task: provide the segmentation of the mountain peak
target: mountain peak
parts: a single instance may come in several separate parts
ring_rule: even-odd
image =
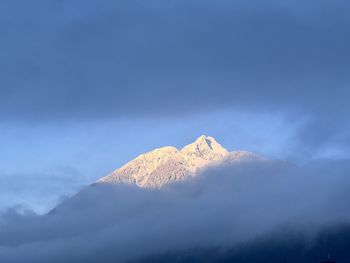
[[[202,135],[196,139],[194,143],[197,145],[205,145],[209,147],[211,150],[212,148],[211,144],[213,140],[214,141],[216,142],[216,140],[212,137],[204,135]]]
[[[187,145],[180,150],[170,146],[159,148],[149,152],[142,154],[136,158],[98,181],[104,183],[120,183],[135,184],[141,187],[159,188],[166,184],[171,182],[184,180],[189,177],[197,175],[198,172],[209,165],[214,165],[229,161],[237,161],[251,158],[255,158],[254,155],[248,152],[229,152],[224,148],[211,136],[202,135],[193,142]]]
[[[213,156],[215,160],[215,156],[220,157],[222,157],[228,154],[229,152],[218,143],[213,137],[209,136],[201,135],[201,136],[197,138],[194,142],[182,148],[181,152],[191,154],[195,154],[200,156],[205,159],[208,159],[205,157],[209,157],[209,159],[214,159],[212,158]]]

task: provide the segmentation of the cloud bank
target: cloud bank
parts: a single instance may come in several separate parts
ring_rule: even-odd
[[[349,152],[349,136],[345,131],[349,129],[348,112],[349,83],[350,39],[348,32],[350,21],[348,14],[350,7],[347,1],[302,1],[284,2],[272,0],[262,2],[230,1],[168,1],[164,3],[160,1],[75,1],[38,0],[29,2],[5,0],[0,3],[1,24],[0,29],[3,39],[0,44],[0,69],[3,76],[0,80],[0,122],[41,122],[80,121],[136,117],[143,118],[168,118],[229,108],[235,111],[286,114],[291,122],[308,120],[296,137],[297,147],[303,146],[308,151],[333,145],[341,151]]]
[[[349,3],[342,1],[296,1],[289,3],[271,0],[263,2],[227,1],[216,2],[206,1],[169,1],[165,4],[158,1],[80,1],[47,1],[37,0],[30,3],[22,1],[2,1],[0,8],[3,22],[0,29],[4,37],[0,45],[1,58],[0,67],[4,77],[0,81],[1,91],[0,119],[35,119],[40,120],[62,118],[105,118],[123,116],[176,115],[180,113],[231,106],[247,109],[281,110],[297,108],[308,113],[333,115],[340,112],[347,101],[349,80],[348,75],[350,38],[347,33],[350,22],[348,15]]]
[[[246,163],[230,166],[212,167],[192,180],[181,183],[173,184],[161,190],[154,191],[135,188],[123,185],[92,185],[44,216],[11,210],[2,215],[0,229],[0,260],[7,262],[123,262],[159,253],[201,247],[219,246],[225,248],[243,243],[280,229],[292,229],[302,231],[309,240],[323,227],[340,223],[349,222],[350,216],[348,209],[349,192],[347,188],[350,179],[348,175],[350,168],[348,160],[338,161],[322,160],[301,167],[278,161]]]

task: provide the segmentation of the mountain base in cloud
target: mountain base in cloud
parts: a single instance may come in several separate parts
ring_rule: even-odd
[[[339,161],[322,160],[302,166],[298,166],[278,161],[256,161],[251,161],[210,167],[188,180],[176,182],[157,189],[141,188],[137,186],[121,184],[96,184],[88,187],[56,208],[50,214],[42,216],[28,215],[21,215],[13,211],[2,215],[0,233],[0,261],[13,263],[26,262],[44,263],[49,262],[125,262],[144,259],[153,255],[166,255],[175,253],[175,258],[187,251],[192,251],[195,260],[197,248],[220,248],[212,250],[203,250],[203,253],[217,253],[232,248],[226,255],[240,262],[245,262],[241,257],[251,259],[250,263],[262,262],[253,258],[253,254],[272,257],[269,262],[277,262],[278,256],[296,253],[318,246],[320,231],[329,227],[349,223],[350,217],[348,202],[350,195],[348,190],[350,165],[349,160]],[[335,238],[327,244],[332,255],[343,257],[342,246],[348,247],[347,230],[340,230],[339,240]],[[320,258],[324,257],[324,253],[315,252]]]

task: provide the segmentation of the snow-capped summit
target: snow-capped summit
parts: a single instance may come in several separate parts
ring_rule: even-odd
[[[216,158],[214,159],[219,158],[227,155],[229,152],[218,143],[213,137],[202,135],[194,142],[184,147],[183,147],[181,151],[186,154],[190,154],[193,153],[204,158],[204,159],[209,158],[209,159]]]
[[[186,162],[186,167],[188,171],[194,173],[201,168],[211,162],[220,161],[230,153],[218,143],[213,137],[202,135],[194,142],[182,148],[180,152],[182,156]]]
[[[219,164],[222,162],[227,162],[258,158],[257,156],[252,153],[244,151],[235,151],[230,153],[216,141],[213,137],[202,135],[196,139],[193,143],[187,145],[180,150],[174,147],[170,146],[159,148],[141,155],[110,174],[97,181],[100,183],[124,183],[135,184],[141,187],[159,188],[168,183],[175,181],[184,180],[189,177],[197,175],[200,170],[209,165]]]

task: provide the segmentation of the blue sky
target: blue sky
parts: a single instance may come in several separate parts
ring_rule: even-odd
[[[179,148],[191,142],[201,134],[209,134],[215,136],[226,147],[230,150],[247,149],[274,158],[289,158],[288,143],[292,138],[297,127],[289,124],[280,116],[272,116],[244,114],[238,114],[231,111],[220,111],[212,113],[200,114],[172,119],[131,119],[104,121],[99,121],[84,123],[66,123],[60,126],[55,123],[37,125],[19,124],[2,126],[1,143],[6,151],[1,151],[2,164],[1,169],[2,192],[1,196],[5,201],[3,206],[20,205],[25,205],[40,211],[46,211],[48,206],[52,206],[60,200],[108,173],[140,154],[158,147],[169,145],[173,145]],[[280,134],[281,129],[286,131]]]
[[[348,131],[350,124],[348,117],[350,42],[348,31],[350,24],[348,13],[349,3],[341,0],[329,1],[179,1],[107,1],[57,0],[15,1],[5,0],[0,3],[0,30],[2,37],[0,44],[0,160],[0,206],[25,205],[43,213],[59,201],[141,153],[165,145],[183,146],[202,134],[212,135],[230,150],[247,149],[269,157],[301,162],[317,158],[344,158],[349,156],[350,148]]]
[[[2,207],[20,206],[32,209],[38,212],[44,212],[65,198],[73,194],[80,189],[112,171],[138,155],[154,148],[169,145],[173,145],[180,148],[189,143],[201,134],[214,135],[227,150],[248,150],[272,158],[302,162],[306,159],[321,157],[344,158],[344,153],[331,148],[322,150],[317,153],[309,153],[307,147],[296,150],[295,137],[298,131],[305,124],[301,120],[293,122],[288,120],[285,116],[247,113],[237,113],[231,110],[223,110],[204,114],[198,114],[170,119],[127,119],[78,123],[49,123],[37,125],[20,124],[14,125],[5,125],[1,127],[2,133],[0,137],[1,144],[6,151],[1,151],[1,189]]]

